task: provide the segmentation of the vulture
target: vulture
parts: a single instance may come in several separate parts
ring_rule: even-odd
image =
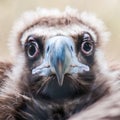
[[[106,28],[103,22],[100,20],[93,14],[85,12],[81,12],[76,9],[66,7],[65,11],[61,11],[57,9],[51,9],[37,8],[36,10],[32,11],[25,12],[14,25],[10,34],[9,41],[9,47],[11,51],[11,61],[6,61],[0,62],[0,120],[120,120],[120,67],[119,63],[110,62],[106,60],[104,55],[103,48],[106,43],[109,39],[109,33]]]

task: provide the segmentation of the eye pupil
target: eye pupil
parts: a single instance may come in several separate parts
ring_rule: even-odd
[[[89,42],[85,42],[87,43],[84,43],[83,49],[87,52],[91,50],[91,44]]]
[[[30,56],[34,56],[34,55],[36,51],[35,45],[30,45],[29,50],[29,54]]]

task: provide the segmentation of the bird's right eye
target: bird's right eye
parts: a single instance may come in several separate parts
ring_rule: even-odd
[[[37,41],[34,40],[34,39],[30,39],[32,40],[29,40],[25,47],[26,51],[26,53],[29,59],[34,59],[38,57],[40,52],[39,46],[37,42]]]

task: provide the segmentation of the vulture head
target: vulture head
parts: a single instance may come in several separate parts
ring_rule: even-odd
[[[81,13],[76,10],[70,8],[66,8],[65,12],[61,12],[55,9],[51,10],[42,9],[38,9],[35,11],[25,13],[15,25],[13,29],[13,33],[10,41],[11,43],[13,56],[16,62],[15,65],[20,67],[15,68],[15,74],[19,74],[19,78],[23,82],[27,81],[29,89],[34,97],[39,98],[62,101],[60,100],[65,99],[70,99],[84,94],[91,90],[92,86],[97,74],[105,74],[106,69],[101,49],[102,44],[108,39],[108,35],[102,22],[93,15],[85,12]]]

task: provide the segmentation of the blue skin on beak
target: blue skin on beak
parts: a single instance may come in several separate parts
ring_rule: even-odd
[[[64,79],[65,74],[69,74],[82,73],[86,71],[89,71],[89,67],[88,66],[83,64],[79,62],[76,56],[73,39],[65,36],[55,36],[57,37],[53,37],[46,41],[45,52],[45,57],[42,64],[39,66],[38,66],[32,70],[32,74],[38,74],[40,76],[48,76],[54,74],[57,76],[58,83],[61,87],[63,85]]]
[[[55,42],[55,43],[52,50],[51,49],[50,60],[51,69],[54,73],[55,72],[56,75],[58,80],[59,85],[62,86],[64,78],[64,74],[67,73],[70,63],[70,59],[72,54],[71,55],[71,50],[69,50],[69,47],[67,43],[66,45],[66,42],[61,39],[57,42]]]

